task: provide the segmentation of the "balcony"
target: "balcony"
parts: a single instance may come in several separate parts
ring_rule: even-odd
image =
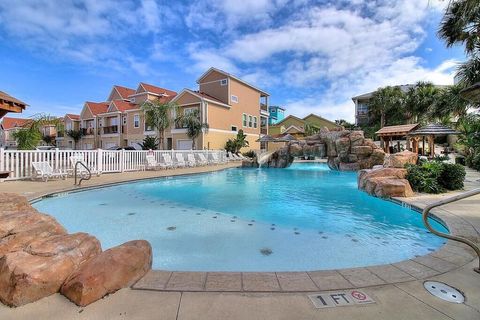
[[[261,127],[260,130],[260,134],[266,135],[267,133],[268,135],[268,129],[264,127]]]
[[[92,127],[88,128],[81,128],[82,134],[85,135],[94,135],[94,128],[90,128]]]
[[[118,132],[118,125],[112,125],[114,126],[109,126],[103,127],[103,134],[117,134]]]

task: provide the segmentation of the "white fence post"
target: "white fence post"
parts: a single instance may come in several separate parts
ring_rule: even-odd
[[[5,171],[5,150],[4,148],[0,148],[0,171]]]
[[[97,169],[99,173],[103,173],[103,150],[101,149],[97,149]]]
[[[55,148],[55,169],[58,170],[59,168],[59,161],[60,163],[59,154],[59,148]]]
[[[125,149],[121,149],[120,156],[120,172],[124,172],[124,168],[126,167],[124,161],[125,163]]]

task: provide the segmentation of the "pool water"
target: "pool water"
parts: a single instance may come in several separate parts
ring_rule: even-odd
[[[96,236],[101,242],[104,249],[135,239],[146,239],[153,245],[153,269],[185,271],[297,271],[333,269],[391,263],[427,254],[442,245],[444,241],[428,232],[423,226],[420,214],[397,204],[370,196],[357,190],[356,173],[331,171],[325,164],[294,164],[287,169],[230,169],[217,172],[136,182],[47,198],[34,204],[37,209],[53,215],[71,232],[87,232]],[[447,231],[439,222],[431,221],[436,229]]]

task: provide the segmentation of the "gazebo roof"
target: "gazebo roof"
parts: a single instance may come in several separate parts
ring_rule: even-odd
[[[408,124],[404,125],[386,126],[376,132],[377,135],[382,136],[404,136],[408,134],[414,129],[419,126],[417,125],[419,124]]]
[[[460,133],[448,127],[441,124],[428,124],[410,133],[409,134],[409,135],[414,136],[437,135],[443,135],[458,134]]]
[[[27,104],[17,99],[2,91],[0,91],[0,118],[1,118],[8,112],[20,113],[26,108]]]
[[[465,99],[470,101],[476,103],[480,102],[480,82],[478,82],[460,91],[460,96]]]
[[[298,140],[295,137],[290,134],[287,134],[283,136],[276,139],[277,142],[288,142]]]
[[[277,140],[271,136],[269,135],[265,135],[256,140],[256,142],[276,142]]]

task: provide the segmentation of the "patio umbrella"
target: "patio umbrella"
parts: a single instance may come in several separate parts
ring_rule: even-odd
[[[271,136],[269,135],[263,135],[263,136],[256,140],[256,142],[262,142],[266,143],[265,148],[266,146],[266,150],[268,150],[268,142],[276,142],[277,140]]]
[[[436,136],[455,135],[460,134],[453,129],[448,127],[441,124],[429,124],[418,129],[413,131],[408,134],[409,136],[424,137],[422,138],[428,137],[428,140],[430,152],[430,156],[433,157],[434,155],[434,139]],[[425,147],[423,147],[422,153],[423,155]]]

